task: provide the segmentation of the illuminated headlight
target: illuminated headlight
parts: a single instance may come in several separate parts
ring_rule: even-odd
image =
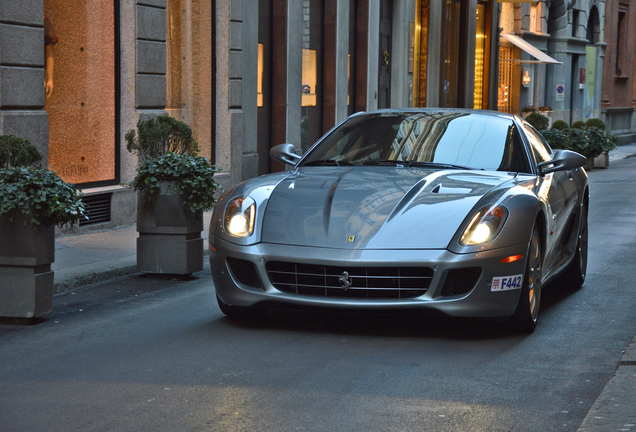
[[[502,228],[508,213],[507,209],[502,206],[497,206],[492,208],[485,208],[479,211],[471,220],[463,234],[460,240],[460,244],[465,245],[479,245],[490,241],[494,239]]]
[[[229,201],[225,209],[224,220],[225,230],[234,237],[248,237],[253,233],[256,213],[256,206],[254,200],[249,197],[239,197]]]

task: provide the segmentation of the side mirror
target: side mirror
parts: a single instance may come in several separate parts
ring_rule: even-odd
[[[293,144],[287,143],[283,143],[285,144],[280,144],[270,149],[270,157],[275,160],[290,165],[294,165],[302,158],[296,154],[296,150]]]
[[[543,175],[559,171],[565,171],[582,167],[584,167],[586,163],[586,158],[579,153],[569,150],[556,150],[553,155],[552,159],[549,161],[538,163],[539,174],[543,176]]]

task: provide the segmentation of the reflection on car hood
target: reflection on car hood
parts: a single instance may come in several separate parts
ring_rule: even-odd
[[[271,194],[262,224],[262,242],[305,246],[353,249],[441,249],[446,248],[464,219],[481,197],[495,186],[512,178],[508,173],[489,172],[378,167],[308,167],[292,172],[278,184]]]

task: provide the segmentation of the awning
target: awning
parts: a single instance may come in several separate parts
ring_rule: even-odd
[[[532,56],[538,60],[512,60],[500,59],[503,61],[512,61],[522,63],[535,63],[558,64],[563,64],[541,51],[526,41],[519,37],[515,35],[507,33],[501,33],[501,36],[516,46]]]

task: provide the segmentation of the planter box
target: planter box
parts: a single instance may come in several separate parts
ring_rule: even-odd
[[[54,260],[55,250],[55,226],[34,228],[30,222],[32,215],[24,215],[20,213],[15,213],[13,222],[9,222],[8,218],[0,219],[0,317],[31,318],[50,313],[52,309],[52,302],[54,278],[54,273],[51,269],[51,264]],[[25,220],[28,221],[25,227]]]
[[[537,111],[538,114],[545,116],[548,120],[548,125],[547,129],[549,129],[552,127],[553,121],[553,111]]]
[[[137,269],[142,272],[153,274],[170,274],[187,275],[203,270],[203,247],[204,243],[201,233],[203,229],[203,217],[197,221],[194,215],[184,207],[182,195],[171,196],[167,193],[175,187],[175,182],[165,182],[161,184],[159,192],[151,197],[139,195],[137,214],[137,230],[139,234],[137,241]]]
[[[609,165],[609,155],[607,151],[593,159],[593,164],[594,168],[607,168]]]

